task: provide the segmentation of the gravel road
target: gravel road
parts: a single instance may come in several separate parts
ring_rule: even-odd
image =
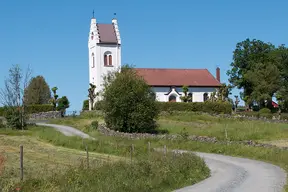
[[[210,177],[203,181],[191,186],[176,190],[175,192],[283,192],[283,189],[286,182],[286,172],[280,168],[274,165],[259,161],[242,158],[226,156],[223,155],[195,152],[195,154],[203,158],[211,171],[211,177]],[[90,136],[72,127],[68,126],[52,124],[41,123],[37,123],[37,125],[52,127],[63,133],[64,135],[69,136],[79,136],[83,138],[91,138]],[[175,150],[175,152],[184,153],[191,152],[182,150]]]
[[[38,122],[37,124],[36,122],[36,125],[43,126],[51,127],[54,128],[62,133],[67,136],[79,136],[83,138],[92,138],[89,135],[79,130],[69,126],[53,124],[42,123]]]
[[[259,161],[241,158],[227,156],[215,154],[204,153],[200,153],[196,152],[196,154],[204,159],[207,165],[211,171],[211,177],[198,183],[194,185],[183,188],[175,191],[176,192],[283,192],[286,181],[286,172],[277,166]],[[187,151],[179,150],[176,152],[189,152]]]

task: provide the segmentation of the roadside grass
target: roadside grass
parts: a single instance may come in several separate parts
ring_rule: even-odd
[[[188,133],[191,134],[216,137],[223,140],[225,139],[225,128],[227,129],[228,139],[233,140],[254,140],[266,142],[276,142],[272,140],[284,140],[285,145],[288,137],[288,124],[280,123],[270,123],[258,121],[255,121],[228,119],[201,114],[189,113],[187,114],[174,114],[160,117],[159,122],[161,128],[170,131],[170,134],[180,133],[185,128]],[[214,144],[183,140],[170,140],[148,139],[133,140],[122,138],[104,136],[94,131],[89,133],[98,139],[97,143],[108,143],[109,147],[104,151],[114,153],[113,148],[129,147],[132,142],[136,148],[142,148],[139,146],[146,146],[149,140],[151,143],[151,147],[162,147],[165,145],[170,149],[184,149],[194,151],[214,153],[247,158],[268,162],[280,166],[288,173],[288,150],[255,147],[236,144],[225,145],[223,144]],[[287,180],[287,184],[285,190],[288,192],[288,177]],[[73,122],[70,121],[68,125],[73,126]],[[76,117],[77,118],[73,121],[82,121]],[[96,141],[88,141],[92,143]],[[94,150],[98,150],[95,146]]]
[[[73,167],[77,167],[86,162],[86,152],[82,150],[82,151],[71,148],[58,147],[40,140],[38,136],[46,132],[41,132],[47,129],[40,127],[30,127],[29,130],[22,131],[18,131],[7,129],[0,129],[0,156],[1,162],[0,169],[1,175],[0,186],[4,186],[3,191],[8,190],[18,182],[20,178],[19,160],[20,160],[19,152],[20,150],[19,146],[24,145],[24,180],[39,177],[48,177],[54,174],[63,173]],[[93,152],[95,153],[89,153],[89,159],[92,165],[94,164],[98,165],[113,161],[123,160],[123,158],[107,154],[102,154]],[[51,129],[52,133],[55,130]],[[53,134],[49,135],[53,137]]]
[[[246,146],[244,145],[232,144],[228,145],[203,143],[187,140],[171,140],[149,139],[142,139],[134,140],[125,138],[104,136],[99,134],[96,140],[84,140],[88,147],[91,152],[105,153],[107,154],[120,155],[124,157],[129,160],[130,154],[130,148],[132,143],[135,149],[134,153],[135,157],[140,157],[144,155],[148,156],[148,142],[150,142],[152,148],[162,148],[165,144],[169,150],[176,149],[183,149],[193,151],[206,152],[226,155],[242,157],[268,162],[279,166],[283,168],[288,173],[288,151],[277,149]],[[64,138],[69,138],[60,134],[56,136],[52,134],[46,134],[45,132],[41,132],[39,139],[51,142],[55,145],[64,146],[70,148],[82,149],[81,148],[82,139],[74,137],[69,137],[71,141],[69,142],[65,141]],[[286,191],[288,192],[288,188],[286,184]]]
[[[81,191],[118,192],[149,191],[153,192],[164,191],[169,191],[180,188],[185,186],[194,184],[208,177],[211,174],[209,170],[202,159],[194,155],[178,155],[176,156],[168,153],[165,157],[160,153],[155,153],[151,152],[150,155],[146,155],[138,156],[137,160],[132,163],[119,162],[111,163],[102,166],[95,167],[91,169],[85,169],[81,167],[77,169],[70,169],[64,174],[58,174],[45,179],[39,178],[28,180],[21,184],[21,189],[24,191],[40,191],[47,192],[53,191],[57,192],[67,191],[72,192]]]

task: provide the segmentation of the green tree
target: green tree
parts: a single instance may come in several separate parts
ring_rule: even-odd
[[[188,86],[183,86],[182,89],[184,94],[185,95],[180,97],[180,98],[182,101],[183,102],[188,102],[189,99],[188,92],[189,91]]]
[[[268,72],[267,71],[269,68],[273,70],[273,73],[277,74],[277,70],[273,67],[275,66],[269,67],[273,63],[273,59],[271,59],[271,53],[275,50],[275,46],[270,43],[266,43],[262,41],[254,39],[253,40],[247,39],[243,41],[236,44],[236,48],[233,55],[233,61],[231,64],[231,69],[226,72],[229,77],[229,81],[233,87],[237,87],[239,89],[243,89],[243,92],[240,93],[241,99],[245,101],[246,106],[251,106],[256,99],[260,104],[264,98],[268,98],[268,95],[271,96],[272,89],[265,91],[262,90],[262,85],[256,85],[263,77],[264,71]],[[257,72],[260,76],[254,74],[253,78],[253,72]],[[257,96],[256,94],[261,94],[261,96]],[[259,69],[261,71],[255,71]]]
[[[282,111],[287,112],[288,110],[288,48],[283,45],[280,45],[273,53],[273,55],[276,59],[277,63],[279,67],[281,83],[280,82],[280,87],[276,93],[275,95],[279,105],[280,109],[279,113],[280,112]]]
[[[61,111],[62,118],[65,114],[66,110],[66,109],[70,107],[70,103],[67,97],[65,96],[62,97],[58,99],[57,111]]]
[[[49,86],[45,80],[46,79],[42,76],[37,76],[33,78],[32,78],[25,92],[25,97],[27,105],[36,104],[48,104],[51,97],[51,94]]]
[[[155,131],[157,126],[156,125],[155,119],[159,113],[152,91],[143,78],[137,75],[136,71],[130,65],[126,65],[122,67],[121,72],[116,72],[110,73],[106,76],[104,78],[103,107],[104,117],[106,124],[109,128],[117,131],[126,132],[150,132],[150,133]]]
[[[51,89],[53,93],[53,96],[50,100],[50,102],[53,106],[53,110],[56,111],[57,107],[58,99],[59,95],[58,97],[57,92],[58,88],[56,87],[54,87]]]
[[[217,94],[217,100],[220,101],[228,101],[229,96],[231,93],[232,86],[230,85],[226,85],[226,83],[222,83],[221,87],[218,89]]]

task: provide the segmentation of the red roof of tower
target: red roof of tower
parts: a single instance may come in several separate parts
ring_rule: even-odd
[[[185,86],[204,87],[217,87],[221,86],[221,83],[206,69],[177,69],[145,68],[136,68],[137,73],[144,78],[147,83],[151,86],[180,86],[187,85]]]
[[[115,44],[117,44],[118,43],[116,35],[113,24],[98,24],[97,22],[97,26],[99,34],[100,39],[100,43]]]

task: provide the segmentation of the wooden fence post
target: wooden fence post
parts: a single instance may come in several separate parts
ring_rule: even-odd
[[[85,143],[86,156],[87,164],[87,168],[89,168],[89,154],[87,145]]]
[[[165,144],[164,146],[164,156],[166,157],[167,152],[167,148]]]
[[[131,144],[130,155],[130,159],[132,164],[133,155],[134,149],[134,144]]]
[[[20,145],[20,180],[22,181],[24,176],[23,165],[23,145]]]
[[[151,145],[150,140],[148,143],[148,152],[150,155]]]

